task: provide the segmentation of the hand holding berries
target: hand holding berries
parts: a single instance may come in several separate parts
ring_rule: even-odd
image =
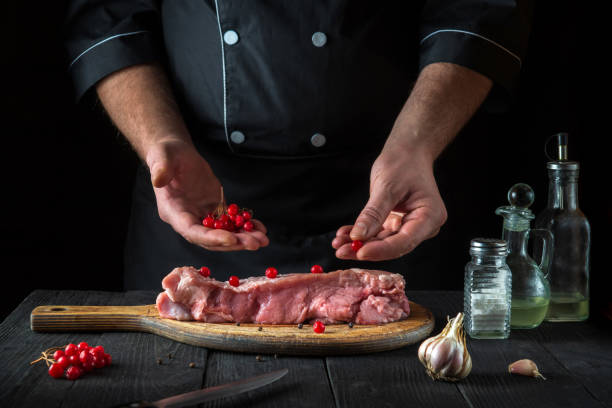
[[[225,236],[224,230],[232,234],[233,244],[223,245],[218,248],[213,248],[205,246],[205,248],[214,250],[227,251],[246,249],[247,250],[255,250],[263,246],[267,246],[269,241],[266,235],[266,229],[260,222],[252,219],[253,214],[252,211],[245,208],[240,208],[237,204],[233,203],[226,207],[221,203],[215,211],[207,214],[202,221],[202,226],[208,229],[206,235]],[[209,231],[211,229],[216,231]]]

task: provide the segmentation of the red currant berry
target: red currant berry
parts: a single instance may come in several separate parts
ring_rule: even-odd
[[[313,325],[313,328],[314,332],[319,333],[323,333],[325,330],[325,326],[322,322],[317,320]]]
[[[83,372],[87,373],[88,372],[92,371],[95,367],[93,360],[93,356],[88,362],[82,364],[81,369],[82,367]]]
[[[354,252],[356,252],[363,246],[363,242],[359,240],[353,240],[351,244],[351,247]]]
[[[229,220],[229,216],[226,214],[222,214],[218,219],[222,221],[223,222],[228,222]]]
[[[64,374],[64,366],[62,366],[56,363],[53,364],[52,363],[48,370],[49,375],[54,378],[61,378]]]
[[[105,358],[103,354],[99,354],[94,356],[92,361],[95,368],[101,368],[105,366]]]
[[[223,229],[224,222],[219,219],[218,219],[216,220],[215,220],[213,225],[214,229]]]
[[[199,273],[204,277],[209,277],[210,275],[210,269],[207,267],[204,266],[200,268]]]
[[[209,217],[204,218],[203,222],[202,223],[204,227],[210,228],[214,228],[214,225],[215,221],[213,217],[207,216]]]
[[[110,354],[106,353],[104,354],[106,365],[106,366],[110,366],[112,362],[112,356]]]
[[[236,215],[234,218],[234,223],[237,228],[242,228],[245,222],[244,217],[240,215]]]
[[[66,371],[65,375],[67,379],[71,380],[75,380],[79,378],[82,374],[82,370],[79,367],[75,366],[70,366]]]
[[[240,279],[236,276],[230,276],[228,281],[231,286],[238,287],[240,283],[239,280]]]
[[[84,365],[88,362],[92,360],[93,357],[91,353],[88,352],[88,350],[82,350],[79,354],[79,358],[80,362]]]
[[[71,343],[66,346],[64,351],[66,356],[70,356],[76,354],[78,350],[78,347],[74,344]]]
[[[248,232],[249,232],[253,231],[254,227],[254,224],[250,221],[246,221],[243,226],[244,230]]]
[[[223,227],[221,228],[230,232],[234,230],[234,226],[232,222],[229,220],[223,222]]]
[[[56,350],[53,354],[53,359],[57,361],[60,357],[64,356],[64,351],[62,350]]]
[[[271,279],[276,278],[277,274],[278,273],[276,268],[272,267],[268,267],[265,272],[265,275],[269,278]]]
[[[57,364],[65,368],[69,365],[68,357],[66,356],[61,356],[56,360],[56,364]]]
[[[68,357],[68,362],[70,365],[77,366],[81,364],[78,354],[74,354],[69,356]]]
[[[231,204],[227,207],[227,211],[228,215],[237,215],[239,211],[239,208],[237,204]]]
[[[242,214],[241,214],[245,221],[249,221],[252,217],[252,214],[248,211],[243,211]]]
[[[77,347],[79,351],[86,350],[90,347],[89,346],[88,343],[84,342],[80,342]]]
[[[104,354],[105,352],[103,346],[99,345],[93,348],[96,355],[100,354]]]
[[[311,268],[311,273],[323,273],[323,269],[322,266],[318,265],[313,265]]]

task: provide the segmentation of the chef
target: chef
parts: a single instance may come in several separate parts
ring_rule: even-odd
[[[443,272],[434,266],[441,258],[434,245],[427,254],[418,245],[437,234],[448,216],[433,173],[433,162],[482,104],[502,104],[511,94],[521,67],[528,34],[528,7],[517,1],[380,1],[344,0],[311,1],[199,0],[72,0],[68,10],[66,28],[69,69],[78,99],[94,92],[117,127],[129,141],[143,162],[136,179],[125,256],[125,289],[159,289],[161,278],[177,265],[208,266],[214,279],[260,275],[271,265],[281,273],[308,272],[315,263],[327,270],[356,266],[383,269],[404,274],[410,288],[437,281]],[[203,227],[201,219],[218,205],[222,185],[227,201],[254,210],[254,231],[237,233]],[[357,252],[351,248],[353,239],[365,242]]]

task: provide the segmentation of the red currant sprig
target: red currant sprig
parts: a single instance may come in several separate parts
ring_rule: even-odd
[[[87,372],[91,371],[95,368],[100,368],[111,365],[112,360],[111,355],[105,352],[102,346],[91,347],[85,342],[80,342],[78,346],[72,343],[61,347],[53,347],[42,352],[42,356],[36,360],[33,361],[29,364],[34,364],[42,360],[49,366],[48,372],[51,377],[56,378],[60,378],[64,377],[71,380],[75,380],[81,377]]]

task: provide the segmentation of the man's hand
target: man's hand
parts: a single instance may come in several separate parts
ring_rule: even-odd
[[[423,241],[436,235],[448,217],[433,174],[433,162],[440,153],[471,117],[484,100],[492,85],[489,79],[469,69],[448,63],[433,63],[424,68],[419,77],[410,96],[398,117],[381,153],[372,167],[370,181],[370,198],[354,224],[340,227],[332,243],[338,258],[376,261],[397,258],[409,253]],[[365,241],[363,247],[356,252],[351,249],[351,240]]]
[[[158,65],[136,65],[113,73],[98,83],[97,90],[100,99],[110,117],[149,167],[160,217],[191,243],[214,251],[255,250],[269,243],[263,223],[252,219],[255,228],[253,232],[233,233],[228,231],[206,228],[201,224],[202,218],[216,207],[220,200],[221,185],[208,164],[195,148],[181,115],[164,72]]]
[[[332,243],[338,258],[345,259],[371,260],[375,261],[398,258],[410,252],[423,241],[436,235],[447,218],[446,210],[436,185],[431,161],[418,152],[412,152],[391,148],[385,150],[376,160],[371,170],[370,199],[354,224],[341,227]],[[352,240],[362,240],[366,244],[357,252],[352,251],[350,244]]]
[[[234,233],[224,230],[218,230],[204,227],[201,222],[204,217],[215,209],[221,200],[221,185],[209,166],[192,145],[179,139],[169,139],[157,143],[149,148],[145,159],[150,170],[160,218],[172,226],[174,230],[191,243],[215,251],[256,250],[269,244],[264,225],[257,220],[252,220],[255,226],[254,231]]]

